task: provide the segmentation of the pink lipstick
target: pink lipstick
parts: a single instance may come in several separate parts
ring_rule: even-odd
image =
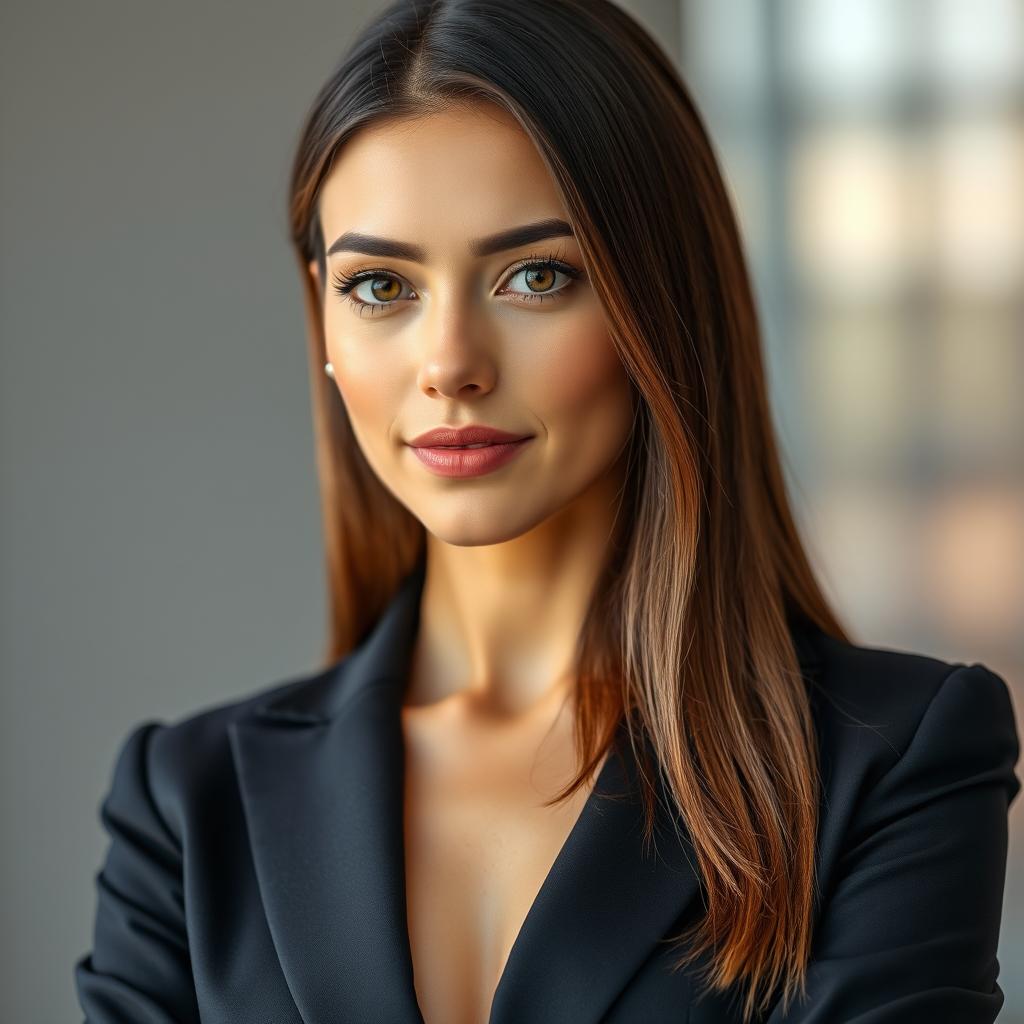
[[[434,474],[445,477],[473,477],[491,472],[511,461],[534,436],[504,431],[481,425],[472,425],[463,428],[440,427],[421,434],[408,443],[419,460]]]

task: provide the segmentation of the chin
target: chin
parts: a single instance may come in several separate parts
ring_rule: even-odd
[[[529,531],[536,524],[531,518],[524,518],[522,507],[506,507],[497,513],[476,509],[466,509],[453,516],[418,516],[428,533],[447,544],[462,547],[471,547],[495,545],[513,540]]]

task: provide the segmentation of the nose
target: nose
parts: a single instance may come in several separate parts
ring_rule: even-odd
[[[495,386],[497,379],[497,366],[494,354],[486,339],[486,332],[477,324],[472,326],[470,317],[464,313],[451,312],[446,315],[439,315],[433,325],[424,325],[428,333],[418,374],[419,387],[430,397],[461,398],[489,393]]]

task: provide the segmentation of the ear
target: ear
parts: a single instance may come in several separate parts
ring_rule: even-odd
[[[316,285],[318,291],[322,291],[322,285],[319,278],[319,268],[316,260],[312,260],[308,264],[309,271]]]

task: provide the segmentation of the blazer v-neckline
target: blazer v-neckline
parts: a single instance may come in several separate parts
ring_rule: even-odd
[[[425,566],[421,558],[359,646],[330,669],[255,706],[252,713],[230,724],[229,735],[259,889],[275,949],[293,998],[306,1024],[380,1020],[395,1024],[424,1024],[415,994],[406,902],[404,855],[404,741],[400,712],[418,621]],[[574,825],[545,878],[515,940],[493,996],[489,1024],[597,1024],[634,973],[666,936],[679,930],[686,914],[699,912],[701,883],[690,838],[682,819],[669,816],[667,800],[659,799],[654,847],[645,848],[638,774],[623,721],[614,744]]]

